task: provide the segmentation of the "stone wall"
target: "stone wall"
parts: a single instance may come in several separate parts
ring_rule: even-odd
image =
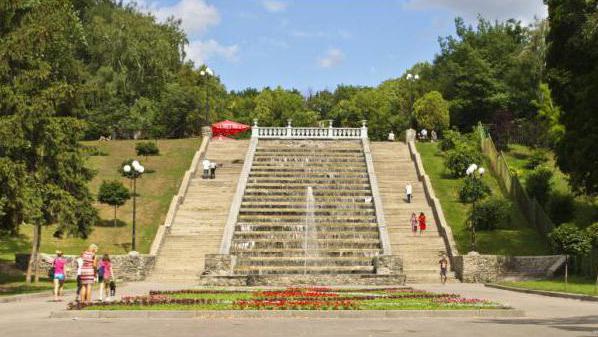
[[[565,257],[561,255],[545,256],[513,256],[487,255],[471,254],[453,257],[453,269],[458,277],[462,282],[475,283],[495,282],[504,279],[523,279],[552,277],[557,270],[564,264]]]
[[[113,269],[117,280],[124,281],[140,281],[145,279],[145,278],[153,268],[155,261],[155,256],[151,255],[132,254],[126,255],[111,255],[110,258],[113,265]],[[45,276],[50,268],[55,255],[41,253],[40,256],[40,275]],[[76,279],[76,264],[75,260],[77,256],[71,255],[64,255],[68,262],[67,267],[67,279]],[[27,269],[29,258],[29,254],[15,254],[15,261],[17,268],[23,270]]]

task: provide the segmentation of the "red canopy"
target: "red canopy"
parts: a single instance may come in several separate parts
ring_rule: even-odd
[[[250,129],[250,126],[229,120],[225,120],[217,123],[212,124],[212,136],[227,136],[236,134]]]

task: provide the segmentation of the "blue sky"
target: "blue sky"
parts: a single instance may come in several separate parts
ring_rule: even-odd
[[[183,26],[189,37],[188,57],[198,64],[206,63],[219,75],[228,89],[238,90],[248,87],[282,86],[286,88],[296,88],[304,92],[308,90],[333,89],[339,84],[376,85],[386,79],[400,76],[405,70],[418,61],[431,61],[439,49],[438,37],[454,33],[453,19],[457,16],[464,17],[467,22],[474,22],[478,13],[489,19],[516,18],[528,23],[535,17],[546,17],[546,9],[540,0],[300,0],[137,0],[138,5],[163,20],[170,15],[183,19]]]

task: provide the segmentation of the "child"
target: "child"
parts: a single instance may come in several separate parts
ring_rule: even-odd
[[[108,296],[109,292],[110,284],[114,275],[112,270],[112,266],[110,258],[108,254],[104,254],[103,258],[99,264],[99,269],[98,273],[100,285],[100,292],[99,297],[100,301],[103,301],[104,294],[105,296],[106,294],[107,300],[110,300],[110,296]]]
[[[116,285],[114,280],[115,279],[111,280],[109,285],[110,287],[110,297],[112,297],[112,299],[115,295],[116,289]]]
[[[426,229],[426,218],[423,212],[420,212],[419,218],[418,218],[420,233],[420,237]]]
[[[63,252],[58,250],[56,253],[56,258],[52,261],[52,266],[54,270],[53,276],[54,288],[54,301],[59,302],[63,292],[64,283],[66,278],[66,274],[65,267],[67,260],[63,256]]]
[[[410,222],[412,231],[412,234],[415,236],[417,232],[418,228],[418,220],[416,214],[413,212],[411,216]]]

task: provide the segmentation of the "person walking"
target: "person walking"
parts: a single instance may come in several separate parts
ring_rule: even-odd
[[[204,159],[202,162],[203,172],[202,178],[204,179],[208,179],[209,178],[210,170],[210,162],[208,159]]]
[[[65,268],[67,260],[63,256],[63,252],[57,249],[56,256],[52,263],[52,267],[54,271],[53,277],[54,289],[54,301],[61,301],[60,297],[62,296],[63,292],[64,283],[66,278],[66,272]]]
[[[445,284],[447,280],[448,260],[445,254],[444,253],[441,257],[440,261],[439,259],[440,273],[441,282],[443,285]]]
[[[82,257],[84,252],[82,252],[79,257],[77,257],[75,261],[77,266],[76,277],[77,286],[76,293],[76,300],[77,302],[81,301],[81,291],[82,287],[81,278],[81,273],[83,265],[83,261]]]
[[[80,278],[81,278],[82,289],[81,300],[84,303],[91,303],[92,295],[92,287],[95,281],[95,275],[97,264],[96,255],[98,248],[95,244],[91,244],[88,248],[82,255],[83,264],[82,265]]]
[[[410,223],[413,236],[414,236],[417,234],[418,226],[418,220],[415,212],[413,212],[410,219]]]
[[[210,162],[210,179],[215,179],[215,174],[217,166],[218,165],[214,162]]]
[[[412,197],[412,185],[408,182],[405,187],[405,191],[406,197],[408,203],[411,203]]]
[[[418,218],[418,222],[420,233],[420,237],[426,229],[426,218],[423,212],[420,212],[420,214]]]
[[[110,301],[109,291],[110,287],[110,283],[113,279],[114,275],[110,258],[108,254],[104,254],[101,260],[98,265],[98,276],[100,285],[99,296],[99,300],[102,301],[104,300],[104,295],[106,295],[106,300]]]

